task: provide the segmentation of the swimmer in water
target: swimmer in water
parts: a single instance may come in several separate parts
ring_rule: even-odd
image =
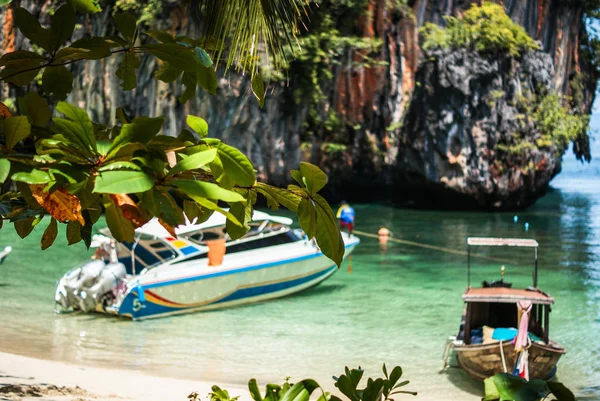
[[[387,243],[391,234],[391,232],[386,228],[382,226],[381,226],[378,232],[380,248],[383,250],[387,249]]]

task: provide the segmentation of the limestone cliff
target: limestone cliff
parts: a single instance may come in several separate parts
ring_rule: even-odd
[[[381,198],[422,201],[441,207],[464,205],[471,207],[498,208],[527,206],[543,193],[552,177],[559,172],[563,149],[533,152],[527,159],[535,164],[535,176],[523,170],[521,164],[513,161],[500,165],[495,162],[495,146],[508,138],[511,125],[504,117],[511,111],[510,87],[516,85],[532,86],[536,80],[564,94],[571,95],[573,78],[590,68],[580,56],[580,42],[584,34],[583,7],[577,1],[543,0],[508,0],[503,3],[507,14],[542,45],[542,52],[530,55],[520,63],[480,60],[476,54],[457,53],[439,54],[435,62],[423,59],[417,30],[426,22],[444,24],[443,15],[456,15],[470,6],[471,1],[461,0],[430,1],[356,0],[361,12],[336,15],[329,8],[334,2],[324,0],[313,10],[312,23],[331,13],[334,28],[353,37],[371,39],[379,44],[376,49],[330,42],[337,48],[325,55],[321,72],[307,77],[307,64],[301,60],[292,63],[285,76],[271,83],[265,107],[260,109],[250,94],[248,78],[232,73],[222,78],[217,96],[200,93],[186,105],[178,104],[177,97],[182,91],[181,85],[158,82],[150,77],[157,66],[151,58],[143,60],[137,89],[123,94],[114,75],[118,60],[90,62],[76,66],[81,72],[70,100],[87,109],[98,121],[113,120],[115,108],[123,105],[130,114],[166,115],[166,134],[178,134],[188,113],[205,117],[209,123],[211,135],[225,139],[245,152],[254,163],[262,179],[280,185],[290,182],[287,172],[304,159],[319,164],[331,174],[330,196],[359,200]],[[200,20],[172,0],[152,0],[157,6],[149,23],[154,27],[198,36]],[[110,16],[119,0],[101,1],[103,12],[91,18],[82,19],[79,34],[111,34]],[[10,11],[2,14],[2,42],[4,51],[23,46],[23,38],[14,28]],[[578,87],[582,110],[589,113],[596,86],[596,81],[585,74]],[[43,18],[53,1],[14,0]],[[468,110],[472,117],[461,127],[468,136],[455,140],[457,110]],[[307,78],[318,79],[319,101],[310,103],[316,93],[307,90]],[[490,107],[489,93],[500,90],[510,94]],[[576,147],[582,157],[589,158],[585,137]],[[465,82],[477,84],[478,88],[464,88]],[[462,69],[452,67],[453,63],[466,63]],[[4,94],[16,96],[22,88]],[[419,104],[431,112],[425,116]],[[533,136],[540,134],[531,129],[527,134]]]

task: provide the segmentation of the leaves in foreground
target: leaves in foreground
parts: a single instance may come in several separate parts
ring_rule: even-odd
[[[485,394],[483,401],[537,401],[546,400],[551,394],[554,401],[575,401],[576,399],[573,393],[565,386],[561,383],[557,382],[541,380],[532,380],[528,381],[520,377],[504,373],[490,377],[484,380]]]
[[[417,395],[416,392],[398,390],[410,383],[408,380],[399,382],[402,375],[402,369],[398,366],[394,367],[389,376],[384,363],[383,367],[384,377],[375,379],[368,377],[365,388],[357,389],[364,372],[360,368],[351,370],[346,367],[344,373],[338,378],[334,377],[336,387],[350,401],[395,401],[389,396],[397,394]],[[255,401],[308,401],[312,399],[319,401],[343,401],[338,397],[324,391],[321,385],[312,379],[306,379],[296,383],[290,383],[287,378],[282,385],[274,384],[267,384],[264,390],[264,394],[260,391],[256,379],[251,379],[248,384],[250,396]],[[236,401],[240,396],[231,397],[227,391],[217,386],[213,386],[212,391],[209,395],[211,401]],[[196,392],[187,397],[192,401],[198,401],[201,399]]]
[[[54,218],[42,242],[42,249],[49,247],[56,237],[55,224],[68,224],[67,243],[90,242],[91,228],[103,213],[109,229],[117,241],[133,241],[136,229],[154,217],[174,236],[176,227],[188,220],[205,221],[214,211],[227,217],[228,234],[235,239],[247,234],[258,194],[265,197],[269,206],[275,210],[281,205],[297,213],[302,227],[310,239],[314,238],[324,254],[340,266],[344,253],[344,244],[331,208],[319,192],[327,184],[327,176],[317,167],[308,163],[301,163],[299,170],[291,172],[299,184],[284,189],[257,182],[255,171],[249,159],[236,148],[214,138],[207,138],[208,125],[203,118],[188,116],[187,123],[201,139],[186,131],[177,138],[160,135],[164,119],[140,116],[111,127],[94,123],[85,111],[65,102],[59,102],[55,111],[62,116],[53,118],[47,102],[36,93],[30,92],[18,100],[28,115],[4,117],[0,137],[4,137],[4,146],[0,145],[0,180],[16,182],[20,191],[9,199],[1,214],[2,218],[11,220],[22,237],[27,236],[46,213]],[[33,152],[29,154],[20,151],[26,143]],[[174,154],[174,163],[168,162],[167,153]]]

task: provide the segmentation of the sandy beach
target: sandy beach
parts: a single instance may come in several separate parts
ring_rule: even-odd
[[[132,371],[86,367],[4,353],[0,353],[0,400],[83,401],[133,400],[138,401],[186,401],[190,393],[197,392],[204,400],[214,383],[181,380],[147,375]],[[240,395],[240,401],[251,401],[245,388],[223,385],[233,395]]]
[[[0,352],[0,401],[187,401],[190,394],[196,392],[203,401],[207,400],[213,383],[227,390],[232,397],[239,396],[239,401],[252,401],[246,386],[232,384],[185,380],[156,376],[129,370],[90,367]],[[426,401],[454,400],[458,398],[430,391],[420,391],[415,400]],[[481,400],[480,396],[465,392],[460,397],[460,401],[472,401]],[[325,391],[333,391],[336,395],[341,396],[332,385],[326,387]],[[419,383],[413,386],[416,391],[425,387],[425,383]],[[410,395],[401,398],[407,400],[414,399]],[[263,389],[263,384],[259,383],[259,387]]]

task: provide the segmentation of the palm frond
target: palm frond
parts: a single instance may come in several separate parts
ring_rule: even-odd
[[[201,7],[204,21],[204,37],[213,38],[226,45],[227,51],[225,55],[223,47],[212,50],[212,55],[216,62],[226,61],[226,68],[230,69],[234,65],[250,70],[254,73],[261,55],[265,55],[267,62],[278,68],[285,62],[289,53],[286,48],[291,49],[291,54],[297,43],[296,36],[301,18],[307,14],[309,0],[191,0]]]

